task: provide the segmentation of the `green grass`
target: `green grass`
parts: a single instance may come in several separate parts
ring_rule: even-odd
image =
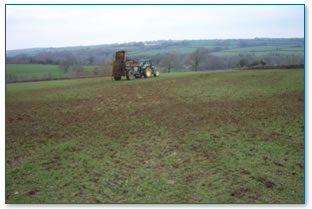
[[[47,78],[58,78],[64,76],[66,76],[65,72],[58,65],[54,65],[32,64],[6,64],[6,74],[7,80],[30,80],[35,79],[35,80]],[[87,72],[89,72],[98,69],[109,71],[111,71],[111,65],[101,66],[90,65],[86,66],[83,66],[83,69]]]
[[[13,74],[22,75],[26,77],[31,77],[34,75],[40,76],[49,74],[55,76],[59,76],[64,74],[62,69],[61,69],[56,65],[50,65],[32,64],[7,64],[6,67],[6,72],[9,73]]]
[[[280,71],[264,71],[264,74],[256,74],[252,71],[247,71],[231,70],[233,71],[213,72],[208,74],[203,72],[202,79],[198,79],[197,82],[192,82],[187,85],[183,83],[177,84],[175,87],[170,89],[169,92],[172,95],[184,97],[195,97],[204,101],[208,99],[210,100],[217,100],[230,98],[233,99],[240,99],[246,96],[259,95],[267,95],[281,94],[290,91],[295,91],[302,88],[302,75],[294,71],[289,71],[287,77]],[[211,82],[207,82],[208,79]]]
[[[83,66],[84,70],[95,70],[96,68],[100,68],[104,66],[92,65],[86,65],[88,66]]]
[[[115,82],[108,78],[82,79],[10,84],[6,85],[6,203],[48,202],[53,203],[77,202],[94,203],[108,202],[131,203],[145,202],[188,203],[196,202],[215,203],[304,203],[304,70],[259,70],[229,71],[164,74],[157,78]]]

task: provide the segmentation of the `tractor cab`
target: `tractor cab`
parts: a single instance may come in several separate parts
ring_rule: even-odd
[[[151,60],[145,59],[141,59],[139,62],[141,67],[145,68],[148,67],[152,68],[153,67],[152,64]]]

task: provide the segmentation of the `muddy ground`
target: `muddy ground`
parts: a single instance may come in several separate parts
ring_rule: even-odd
[[[304,203],[304,70],[280,70],[250,71],[246,70],[197,73],[174,73],[155,78],[116,82],[108,78],[101,78],[61,81],[52,81],[29,83],[7,84],[6,101],[6,199],[8,203],[26,202],[63,203],[67,202],[84,203],[228,203]]]

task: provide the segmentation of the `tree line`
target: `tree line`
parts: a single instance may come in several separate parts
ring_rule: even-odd
[[[174,53],[176,52],[156,54],[157,55],[136,56],[130,57],[134,59],[148,58],[152,60],[154,65],[161,67],[164,72],[181,71],[192,71],[215,70],[262,65],[267,65],[296,64],[300,64],[304,63],[304,56],[284,55],[273,53],[262,56],[258,56],[252,53],[244,54],[240,54],[233,56],[218,56],[212,55],[212,51],[210,51],[206,48],[198,48],[189,54],[185,53]],[[82,56],[69,52],[40,53],[32,56],[28,55],[20,55],[6,58],[6,64],[38,64],[57,65],[64,70],[64,73],[75,72],[83,72],[82,65],[94,65],[98,66],[109,65],[113,62],[113,49],[110,53],[106,52],[102,59],[95,56]]]
[[[212,55],[208,49],[204,48],[198,48],[190,54],[182,54],[172,53],[162,54],[154,56],[149,56],[156,66],[160,66],[163,70],[163,72],[184,71],[199,71],[212,70],[233,69],[238,68],[259,66],[272,65],[279,65],[300,64],[304,64],[304,57],[302,56],[287,55],[275,54],[274,53],[261,56],[256,56],[255,54],[251,54],[231,56],[218,56]]]

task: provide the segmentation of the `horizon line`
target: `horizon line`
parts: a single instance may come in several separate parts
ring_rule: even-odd
[[[58,47],[53,46],[41,47],[21,48],[10,49],[6,49],[6,51],[28,50],[35,49],[48,49],[67,48],[86,47],[92,47],[102,45],[121,45],[133,43],[143,43],[147,42],[166,41],[196,41],[215,40],[245,40],[264,39],[304,39],[305,37],[261,37],[255,37],[253,38],[222,38],[218,39],[214,38],[210,39],[166,39],[152,40],[138,41],[134,41],[118,43],[119,42],[111,43],[96,44],[88,45],[81,45],[61,46],[56,46]]]

